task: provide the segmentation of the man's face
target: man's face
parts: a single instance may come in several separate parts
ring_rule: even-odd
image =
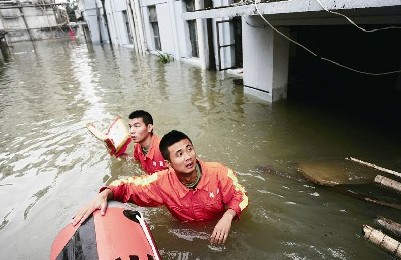
[[[191,142],[187,139],[184,139],[168,147],[170,155],[170,161],[168,162],[173,169],[178,173],[187,174],[193,172],[196,168],[196,153],[194,148]]]
[[[142,118],[136,118],[132,119],[129,119],[128,123],[129,129],[130,134],[132,139],[135,143],[140,143],[142,142],[149,136],[153,129],[153,124],[148,124],[150,125],[146,126]]]

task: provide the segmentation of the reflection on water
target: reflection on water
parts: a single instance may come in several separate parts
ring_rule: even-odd
[[[341,159],[352,156],[396,170],[401,170],[401,148],[399,138],[381,129],[369,127],[369,123],[299,102],[283,101],[273,105],[244,94],[242,87],[233,83],[233,75],[206,71],[176,61],[168,64],[159,64],[153,56],[137,56],[133,50],[87,45],[66,41],[47,41],[15,44],[9,59],[0,61],[0,143],[2,148],[0,152],[0,243],[3,259],[47,259],[53,239],[78,208],[95,195],[100,187],[118,178],[141,174],[138,165],[110,158],[102,145],[87,132],[85,124],[92,121],[105,125],[116,115],[126,116],[135,109],[146,109],[154,116],[156,131],[160,136],[174,128],[186,132],[193,140],[200,158],[222,162],[237,171],[240,181],[248,190],[250,205],[239,221],[234,223],[227,244],[221,247],[212,247],[207,240],[216,223],[178,223],[164,208],[142,209],[164,259],[383,259],[391,257],[365,240],[361,234],[363,224],[374,225],[374,219],[378,214],[400,221],[397,210],[371,204],[307,182],[297,171],[297,165],[300,161]]]

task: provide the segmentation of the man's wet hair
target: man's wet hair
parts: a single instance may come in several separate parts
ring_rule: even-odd
[[[137,111],[133,111],[128,117],[130,119],[138,118],[142,118],[146,126],[150,124],[154,125],[153,124],[153,119],[151,115],[151,114],[146,111],[142,110],[135,110]]]
[[[168,148],[169,147],[174,144],[182,140],[187,139],[192,143],[191,139],[185,134],[181,132],[176,130],[173,130],[163,136],[160,142],[159,147],[161,153],[164,159],[170,161],[170,154]]]

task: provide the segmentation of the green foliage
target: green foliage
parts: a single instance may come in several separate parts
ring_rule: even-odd
[[[168,63],[174,60],[174,59],[173,55],[169,54],[165,53],[167,54],[165,54],[158,52],[157,57],[159,58],[157,58],[159,62],[166,63]]]

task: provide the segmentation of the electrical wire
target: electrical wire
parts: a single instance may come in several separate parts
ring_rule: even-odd
[[[345,18],[353,25],[359,29],[364,32],[371,33],[369,32],[374,32],[382,30],[393,29],[401,29],[401,27],[397,26],[391,26],[380,28],[373,29],[371,30],[367,30],[360,26],[359,26],[354,22],[347,16],[343,14],[333,11],[330,10],[323,5],[320,0],[316,0],[323,9],[327,12],[341,16]]]
[[[259,15],[274,31],[288,40],[298,46],[302,48],[314,56],[326,61],[335,65],[349,70],[358,73],[367,75],[378,76],[400,73],[401,73],[401,70],[390,71],[386,72],[376,73],[368,72],[356,69],[350,67],[334,61],[330,59],[320,56],[305,46],[293,40],[281,32],[270,23],[262,14],[259,9],[257,5],[258,4],[260,3],[260,0],[255,0],[253,4],[254,4],[256,10]]]

